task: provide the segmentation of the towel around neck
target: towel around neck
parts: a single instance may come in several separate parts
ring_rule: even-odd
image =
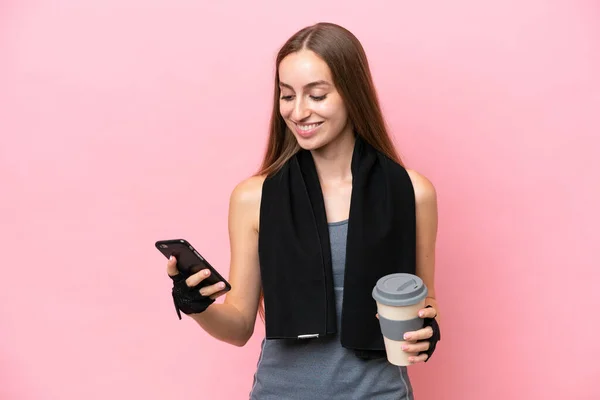
[[[336,333],[336,315],[328,225],[322,191],[311,151],[300,150],[278,171],[264,180],[260,210],[259,255],[265,310],[266,339],[322,337]],[[348,228],[341,330],[340,334],[342,346],[359,351],[384,351],[383,339],[376,315],[376,304],[371,295],[377,280],[385,275],[398,272],[415,273],[416,249],[416,225],[414,189],[406,169],[377,150],[357,135],[351,160],[352,188]]]

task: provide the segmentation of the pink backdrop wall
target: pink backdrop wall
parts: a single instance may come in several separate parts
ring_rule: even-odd
[[[322,20],[344,24],[360,38],[367,50],[388,120],[406,162],[432,179],[438,190],[440,222],[436,287],[443,313],[443,340],[433,361],[409,369],[418,399],[600,399],[597,333],[598,282],[597,253],[600,193],[600,139],[600,6],[594,1],[477,1],[471,0],[411,2],[305,1],[301,3],[208,1],[9,1],[0,2],[0,240],[3,256],[0,283],[0,399],[32,400],[209,398],[242,399],[250,389],[264,327],[259,324],[251,342],[241,350],[210,338],[190,320],[178,321],[171,303],[163,258],[152,246],[157,238],[188,237],[225,275],[228,271],[227,205],[232,187],[257,167],[264,145],[272,90],[273,56],[285,39],[300,27]]]

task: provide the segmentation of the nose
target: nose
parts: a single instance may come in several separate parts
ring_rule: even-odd
[[[310,109],[305,103],[304,99],[300,96],[298,96],[295,101],[293,111],[292,109],[291,119],[295,121],[295,122],[299,122],[309,117],[311,113]]]

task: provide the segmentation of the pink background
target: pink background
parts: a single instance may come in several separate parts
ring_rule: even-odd
[[[0,240],[3,255],[0,285],[0,399],[247,399],[264,330],[260,322],[250,343],[241,349],[213,340],[190,320],[178,321],[171,303],[163,256],[152,246],[156,239],[187,237],[223,274],[228,272],[227,206],[232,187],[257,168],[265,144],[272,89],[273,58],[282,41],[302,26],[323,20],[343,24],[364,43],[392,133],[408,165],[429,177],[438,189],[440,220],[436,287],[443,314],[443,340],[433,361],[409,368],[418,399],[600,399],[597,334],[600,275],[597,256],[600,192],[600,5],[594,1],[395,1],[263,2],[201,1],[5,1],[0,4]]]

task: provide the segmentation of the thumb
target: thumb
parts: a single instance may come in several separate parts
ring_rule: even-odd
[[[172,255],[168,258],[167,265],[167,272],[169,276],[174,276],[179,274],[179,272],[177,268],[177,262],[176,258]]]

